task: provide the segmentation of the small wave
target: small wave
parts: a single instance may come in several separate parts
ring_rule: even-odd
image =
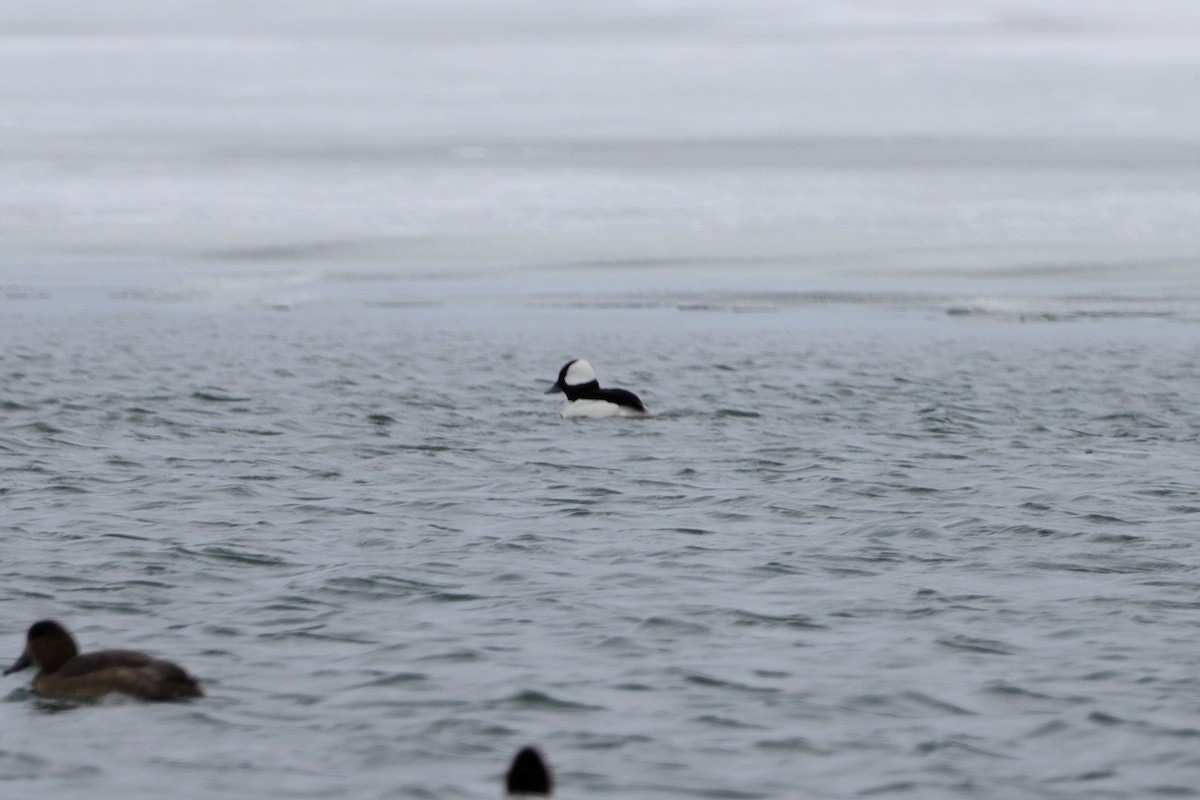
[[[728,689],[755,694],[778,694],[781,690],[775,687],[752,686],[744,683],[716,677],[692,670],[680,668],[673,668],[669,670],[674,674],[682,675],[688,683],[706,687]]]
[[[735,611],[732,616],[734,626],[756,626],[779,627],[813,631],[827,630],[827,626],[817,623],[810,617],[806,615],[772,615],[743,611]]]
[[[177,552],[190,556],[196,556],[242,566],[252,567],[271,566],[284,566],[289,563],[282,557],[225,545],[215,545],[192,549],[185,547],[178,547]]]
[[[743,418],[761,418],[763,415],[756,411],[744,409],[728,408],[720,408],[715,412],[715,416],[720,417]]]
[[[388,575],[379,575],[368,577],[340,577],[331,579],[325,583],[323,590],[345,595],[350,595],[375,600],[417,596],[428,599],[443,602],[463,602],[483,599],[483,596],[464,592],[459,592],[419,581],[411,580]]]
[[[217,403],[246,402],[251,401],[251,397],[234,395],[221,389],[215,388],[198,389],[192,392],[191,397],[201,401]]]
[[[815,755],[827,755],[831,752],[827,749],[819,747],[806,738],[798,736],[773,739],[766,739],[755,742],[755,747],[763,750],[810,754]]]
[[[510,706],[521,709],[577,712],[596,711],[603,711],[605,707],[560,699],[544,692],[533,690],[524,690],[501,701],[503,705]]]
[[[931,711],[953,716],[976,716],[975,712],[953,703],[917,691],[906,691],[895,694],[869,694],[853,698],[848,707],[858,711],[876,714],[891,715],[902,717],[924,717]]]
[[[387,688],[428,681],[429,677],[426,673],[400,672],[387,674],[367,681],[352,685],[348,688],[353,689],[376,688]]]
[[[994,655],[1011,655],[1018,651],[1014,646],[1000,641],[970,637],[961,635],[947,637],[942,637],[936,640],[939,645],[952,649]]]
[[[722,728],[750,730],[762,730],[763,726],[745,722],[731,717],[715,715],[710,714],[691,718],[691,721],[711,726]]]

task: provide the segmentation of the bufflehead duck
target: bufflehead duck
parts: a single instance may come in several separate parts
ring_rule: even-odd
[[[140,652],[124,650],[104,650],[80,655],[75,641],[63,626],[53,620],[43,620],[29,627],[24,653],[2,674],[8,675],[33,665],[40,669],[32,681],[33,690],[45,696],[59,698],[96,698],[114,692],[148,700],[165,700],[204,696],[198,682],[182,668],[171,662],[160,660]]]
[[[601,389],[591,366],[586,360],[576,359],[563,365],[555,384],[547,390],[546,394],[564,392],[569,400],[561,410],[562,417],[586,417],[643,416],[648,413],[642,401],[632,392],[622,389]]]
[[[506,775],[506,794],[510,798],[550,797],[553,791],[553,780],[550,772],[537,748],[527,746],[520,750],[514,758]]]

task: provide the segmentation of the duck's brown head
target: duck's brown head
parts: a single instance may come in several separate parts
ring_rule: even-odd
[[[28,630],[26,644],[23,654],[2,674],[7,675],[24,669],[30,666],[38,666],[43,672],[52,673],[78,655],[78,648],[70,633],[58,622],[51,620],[43,620],[32,625]]]

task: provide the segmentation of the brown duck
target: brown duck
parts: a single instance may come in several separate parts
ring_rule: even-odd
[[[33,690],[45,696],[59,698],[96,698],[114,692],[148,700],[167,700],[205,696],[198,682],[182,668],[174,663],[154,658],[141,652],[125,650],[104,650],[81,655],[72,636],[60,623],[50,620],[42,620],[29,627],[24,653],[2,674],[8,675],[32,666],[40,668],[32,682]]]

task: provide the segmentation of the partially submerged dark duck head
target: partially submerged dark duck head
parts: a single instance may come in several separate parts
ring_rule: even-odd
[[[530,745],[521,749],[514,758],[506,775],[506,792],[511,797],[549,797],[553,790],[553,781],[550,771],[538,750]]]

